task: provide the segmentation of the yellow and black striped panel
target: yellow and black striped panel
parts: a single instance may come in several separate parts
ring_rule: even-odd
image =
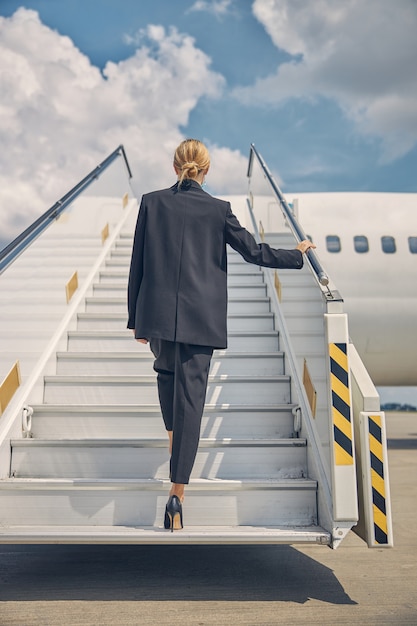
[[[334,456],[336,465],[353,465],[354,461],[353,456],[353,437],[351,415],[349,384],[347,349],[347,343],[329,343],[332,400],[333,431],[334,435]]]
[[[373,509],[374,535],[376,544],[388,544],[388,528],[386,506],[386,500],[382,438],[381,416],[377,415],[368,416],[369,440],[370,461],[371,471],[371,478]]]

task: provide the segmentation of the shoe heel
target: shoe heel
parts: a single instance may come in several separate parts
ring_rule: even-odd
[[[168,501],[165,511],[164,524],[164,528],[172,531],[184,529],[183,528],[182,504],[177,496],[171,496]]]

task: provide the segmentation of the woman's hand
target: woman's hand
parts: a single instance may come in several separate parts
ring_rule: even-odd
[[[307,239],[300,242],[296,247],[296,249],[300,250],[303,254],[308,250],[311,248],[316,248],[316,245],[311,242],[311,241]]]
[[[142,344],[148,344],[148,340],[144,338],[139,338],[135,340]],[[135,329],[132,329],[132,332],[135,338]]]

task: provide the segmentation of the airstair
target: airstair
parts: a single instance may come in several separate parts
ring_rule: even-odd
[[[0,543],[291,543],[318,543],[336,548],[353,527],[372,546],[392,546],[385,426],[377,393],[349,339],[342,300],[313,253],[301,271],[270,271],[246,263],[233,250],[228,250],[229,348],[213,354],[199,449],[184,507],[184,530],[172,534],[163,529],[163,515],[170,483],[167,439],[160,413],[152,355],[147,346],[136,343],[126,325],[126,286],[138,204],[129,185],[130,171],[122,146],[50,210],[46,220],[0,254],[1,341],[0,436]],[[257,238],[278,247],[292,247],[305,236],[258,152],[251,146],[248,199],[236,199],[231,207]]]

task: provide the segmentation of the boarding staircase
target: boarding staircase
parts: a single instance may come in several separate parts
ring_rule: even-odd
[[[340,326],[341,299],[318,281],[308,262],[301,271],[280,271],[279,275],[248,264],[233,250],[228,250],[229,348],[213,353],[199,448],[184,506],[184,530],[172,533],[163,530],[164,509],[170,484],[167,439],[160,413],[152,355],[147,346],[136,343],[126,325],[126,287],[138,203],[124,194],[119,199],[96,192],[68,202],[73,211],[63,215],[25,250],[0,277],[2,364],[20,357],[23,380],[0,418],[0,542],[23,543],[61,542],[70,543],[317,543],[336,547],[358,520],[356,465],[334,466],[329,418],[334,391],[329,386],[328,334],[336,333],[330,344],[342,345],[336,330],[327,328],[326,313],[333,306]],[[254,234],[278,247],[294,248],[294,235],[286,224],[268,234],[253,221]],[[107,209],[109,217],[104,233],[93,236],[85,226],[89,209],[101,219]],[[77,261],[78,286],[68,302],[63,302],[62,279],[70,274]],[[233,210],[253,215],[253,195],[248,205],[242,197]],[[301,383],[301,362],[310,364]]]

